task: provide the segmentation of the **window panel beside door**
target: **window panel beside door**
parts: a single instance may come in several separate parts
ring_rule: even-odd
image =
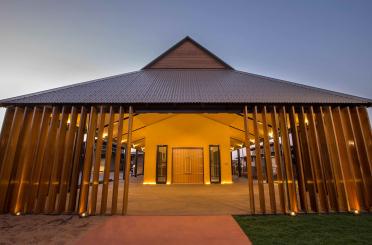
[[[220,160],[220,153],[219,146],[217,145],[211,145],[209,146],[210,164],[210,182],[213,183],[220,183],[221,181],[221,174],[220,165],[221,167]]]
[[[157,148],[157,153],[156,172],[156,183],[159,184],[166,184],[167,180],[167,145],[158,145]]]

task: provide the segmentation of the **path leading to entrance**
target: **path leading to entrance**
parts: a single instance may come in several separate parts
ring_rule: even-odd
[[[175,244],[179,245],[186,244],[190,244],[194,245],[201,244],[215,244],[219,245],[230,244],[243,245],[251,244],[249,240],[239,226],[231,216],[115,216],[108,219],[101,225],[89,231],[82,236],[76,244],[124,244],[128,245],[133,244],[139,245],[144,244]]]

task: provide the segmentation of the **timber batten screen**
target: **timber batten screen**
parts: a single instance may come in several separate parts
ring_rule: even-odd
[[[79,107],[75,106],[51,107],[36,107],[20,107],[8,108],[1,133],[1,166],[0,170],[1,182],[0,189],[1,213],[43,213],[47,214],[66,213],[83,213],[89,211],[89,214],[95,214],[97,201],[98,184],[97,175],[99,163],[93,154],[100,155],[100,148],[103,140],[122,148],[122,133],[131,131],[131,125],[126,124],[127,128],[123,128],[124,114],[124,108],[121,106],[117,108],[103,106]],[[116,213],[117,202],[122,202],[117,198],[120,158],[121,154],[117,154],[115,160],[115,182],[111,205],[107,207],[108,182],[105,182],[100,194],[101,206],[100,213],[103,214],[109,211]],[[103,129],[101,120],[106,114],[110,125],[118,124],[115,131],[117,138],[114,139],[112,130],[113,126],[109,127],[109,133],[106,138],[102,135]],[[107,174],[110,170],[110,165],[105,164],[104,169],[105,173],[104,180],[108,179]],[[124,198],[121,207],[126,206],[128,201]],[[108,156],[113,151],[106,151]],[[99,111],[99,117],[97,121],[97,111]],[[111,160],[106,157],[106,161]]]
[[[329,212],[361,210],[369,211],[371,207],[371,162],[370,153],[371,137],[369,123],[365,107],[296,106],[249,105],[241,111],[246,113],[243,120],[253,124],[253,132],[247,132],[246,145],[250,160],[252,154],[256,156],[254,162],[258,172],[257,183],[251,171],[247,171],[251,206],[249,213]],[[99,213],[126,213],[127,198],[125,193],[118,193],[119,187],[118,179],[120,166],[120,155],[112,156],[115,163],[115,181],[111,191],[112,195],[108,197],[108,186],[105,182],[111,165],[103,164],[104,178],[102,188],[98,188],[97,172],[99,167],[102,143],[104,140],[110,150],[114,144],[121,148],[130,138],[131,123],[125,123],[131,116],[125,118],[124,107],[104,106],[79,107],[75,106],[45,107],[12,107],[7,109],[1,133],[1,168],[0,205],[2,213],[80,213],[97,214],[97,194],[101,201]],[[123,194],[122,210],[117,211],[118,197]],[[272,154],[276,160],[275,169],[268,160]],[[124,181],[124,192],[128,192],[129,181]],[[262,150],[265,166],[258,156]],[[253,115],[253,120],[246,121],[248,114]],[[106,127],[107,135],[103,135],[106,116]],[[123,140],[120,135],[127,135],[129,139]],[[108,207],[106,199],[113,200]],[[272,142],[274,147],[270,148],[267,142]],[[129,174],[125,171],[124,176],[129,179]],[[250,134],[254,134],[254,139],[249,138]],[[126,156],[126,168],[129,160]],[[105,154],[112,154],[112,149]],[[260,198],[254,200],[254,195]]]

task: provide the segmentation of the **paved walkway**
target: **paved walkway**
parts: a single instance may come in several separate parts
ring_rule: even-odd
[[[201,244],[228,245],[232,244],[236,245],[245,244],[252,244],[239,226],[231,216],[113,216],[106,221],[101,225],[87,232],[78,240],[76,244],[124,244],[129,245],[134,244],[139,245],[146,244],[175,244],[180,245],[189,244],[196,245]]]

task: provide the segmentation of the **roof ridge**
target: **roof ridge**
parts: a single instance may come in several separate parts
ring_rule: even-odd
[[[371,103],[372,103],[372,99],[367,98],[353,95],[340,92],[338,92],[326,89],[308,85],[297,83],[281,79],[274,78],[262,75],[256,74],[238,70],[233,70],[236,72],[249,75],[256,76],[256,77],[268,79],[277,82],[279,82],[295,86],[307,89],[325,93],[329,93],[333,95],[349,99],[354,98],[352,99],[366,100]]]
[[[54,88],[41,91],[18,96],[16,96],[0,100],[0,104],[8,101],[21,99],[28,98],[34,96],[40,95],[51,92],[58,91],[75,87],[83,85],[90,84],[97,82],[100,82],[109,79],[122,76],[136,73],[140,72],[140,70],[136,71],[135,71],[119,74],[110,76],[102,78],[95,79],[83,82],[80,82],[72,84]]]

